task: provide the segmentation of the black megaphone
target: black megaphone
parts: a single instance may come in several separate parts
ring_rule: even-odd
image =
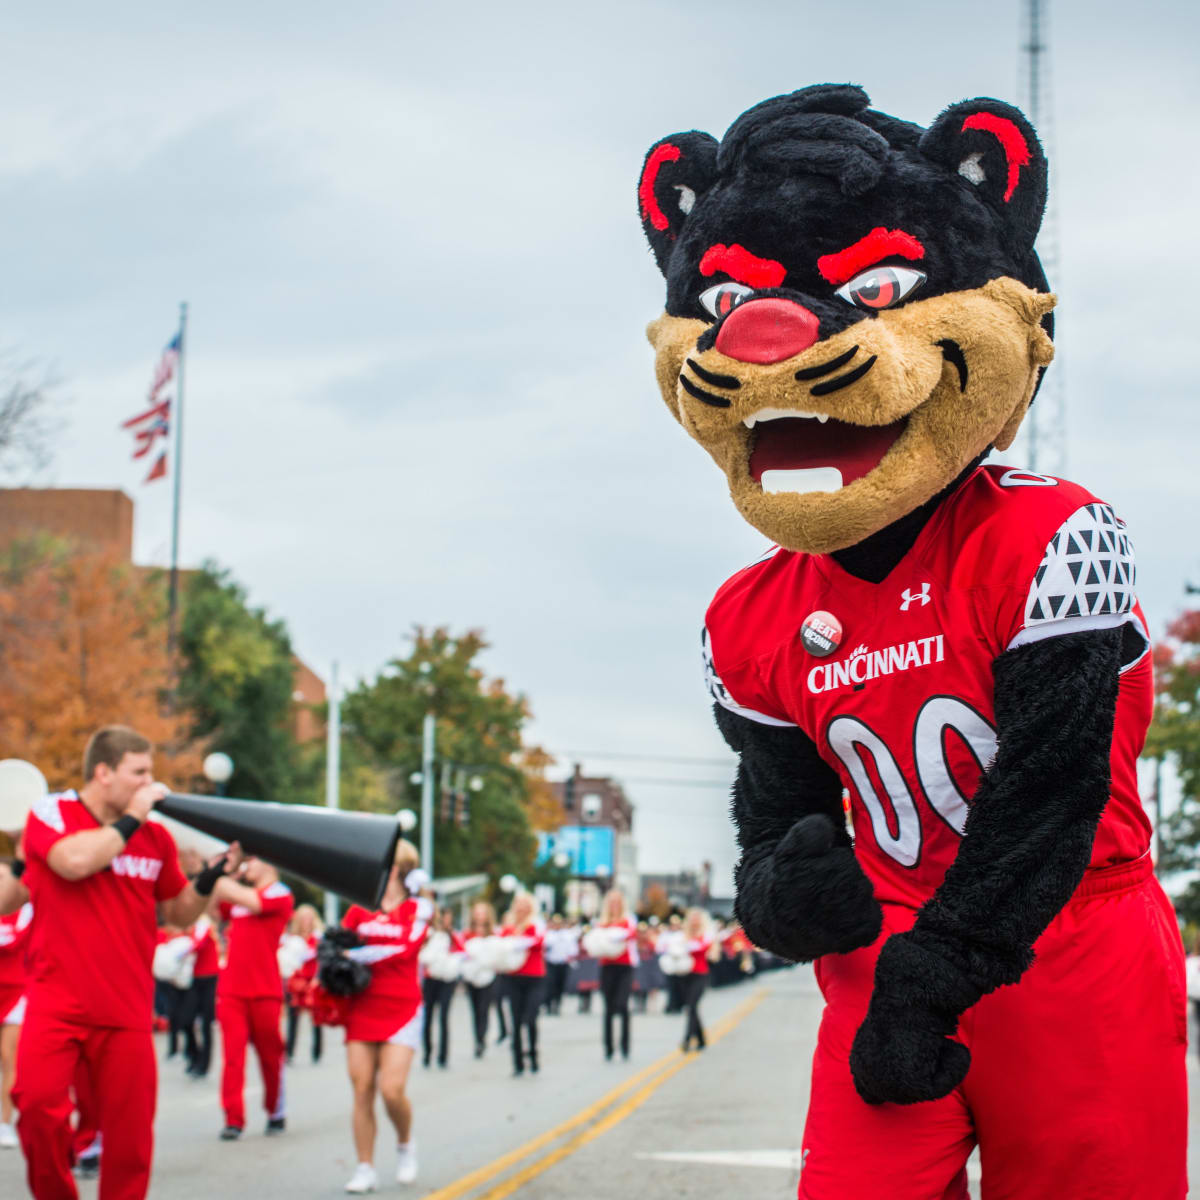
[[[226,842],[238,841],[246,853],[373,910],[380,905],[401,831],[397,818],[380,814],[342,811],[327,808],[189,794],[170,793],[155,806],[155,811]]]

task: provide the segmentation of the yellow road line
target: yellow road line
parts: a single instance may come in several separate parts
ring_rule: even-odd
[[[647,1078],[676,1060],[683,1060],[680,1050],[674,1050],[611,1090],[598,1100],[567,1120],[453,1183],[425,1195],[421,1200],[455,1200],[483,1184],[512,1165],[588,1121]]]
[[[430,1195],[424,1200],[450,1200],[499,1174],[508,1166],[591,1119],[595,1114],[648,1076],[654,1076],[632,1096],[593,1125],[480,1196],[478,1200],[503,1200],[531,1180],[613,1127],[637,1109],[665,1082],[699,1056],[695,1052],[684,1056],[677,1050],[626,1082],[607,1096],[562,1125],[445,1189]],[[767,989],[761,988],[713,1027],[707,1043],[715,1044],[751,1012],[766,997]]]

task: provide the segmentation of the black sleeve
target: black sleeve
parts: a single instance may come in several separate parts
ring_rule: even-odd
[[[911,932],[890,938],[879,955],[874,995],[887,1006],[917,1004],[954,1018],[988,992],[1019,979],[1033,961],[1033,944],[1067,902],[1081,880],[1090,858],[1095,832],[1110,793],[1110,757],[1124,635],[1121,628],[1051,638],[1005,652],[993,665],[998,747],[994,764],[985,774],[971,804],[960,849],[936,894],[924,905]]]
[[[841,782],[832,768],[820,757],[812,741],[799,728],[763,725],[714,705],[717,723],[728,744],[740,755],[733,791],[732,814],[742,855],[735,871],[735,913],[752,943],[795,961],[807,961],[826,953],[847,951],[872,942],[881,928],[881,913],[868,880],[855,859],[844,817]]]

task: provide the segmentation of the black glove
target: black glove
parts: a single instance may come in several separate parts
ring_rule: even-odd
[[[753,863],[743,860],[738,869],[735,913],[752,943],[793,961],[808,961],[829,953],[844,953],[873,943],[882,928],[882,913],[871,884],[848,845],[835,845],[835,826],[824,814],[811,814],[795,822],[770,854]]]
[[[352,996],[364,991],[371,981],[371,970],[366,964],[347,957],[345,951],[362,944],[360,938],[351,930],[338,927],[326,931],[317,947],[318,968],[317,976],[320,986],[333,996]]]

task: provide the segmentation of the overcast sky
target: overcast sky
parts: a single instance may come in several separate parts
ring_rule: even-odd
[[[926,124],[948,103],[979,94],[1020,102],[1021,3],[613,3],[403,4],[215,3],[199,6],[65,3],[0,17],[0,343],[57,366],[70,422],[53,467],[37,483],[124,488],[137,499],[137,556],[162,563],[169,547],[169,487],[143,486],[119,421],[137,411],[182,299],[191,303],[182,548],[187,564],[215,557],[292,630],[297,652],[323,674],[335,657],[351,679],[378,671],[415,622],[485,628],[493,643],[486,665],[531,699],[531,737],[554,751],[712,758],[714,766],[585,757],[584,768],[628,779],[644,870],[716,864],[715,890],[728,893],[734,848],[722,789],[642,784],[647,777],[722,780],[733,766],[713,728],[698,665],[698,627],[711,592],[765,546],[729,503],[721,474],[668,417],[657,395],[643,326],[662,308],[663,285],[642,239],[633,195],[643,153],[661,135],[696,127],[718,135],[752,102],[818,81],[861,82],[879,109]],[[1058,0],[1052,6],[1052,182],[1059,224],[1059,343],[1068,414],[1069,475],[1111,502],[1128,521],[1139,555],[1139,590],[1156,632],[1182,604],[1185,579],[1200,581],[1200,430],[1193,306],[1200,125],[1197,5]]]

